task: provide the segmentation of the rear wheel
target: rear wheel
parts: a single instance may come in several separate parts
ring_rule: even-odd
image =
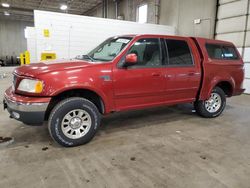
[[[220,115],[223,111],[225,107],[226,103],[226,97],[224,92],[221,88],[217,87],[215,87],[212,92],[209,99],[208,100],[200,101],[196,101],[194,105],[196,112],[203,117],[210,118],[216,117]]]
[[[51,136],[55,141],[63,146],[70,147],[84,144],[90,141],[94,136],[97,131],[100,124],[100,118],[101,120],[100,114],[97,108],[93,103],[86,99],[77,97],[71,97],[73,98],[66,99],[60,102],[55,106],[50,115],[48,123],[48,128]]]

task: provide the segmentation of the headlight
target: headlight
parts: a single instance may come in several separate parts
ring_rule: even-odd
[[[26,92],[35,93],[41,93],[43,89],[43,82],[39,80],[25,79],[21,80],[21,81],[18,87],[18,90]]]

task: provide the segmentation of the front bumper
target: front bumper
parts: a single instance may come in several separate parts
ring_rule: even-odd
[[[11,117],[26,124],[39,124],[43,123],[46,111],[50,101],[50,98],[38,97],[27,97],[19,95],[17,95],[13,92],[11,88],[8,88],[5,93],[3,103],[4,105],[4,109],[7,109],[10,114],[10,118]]]

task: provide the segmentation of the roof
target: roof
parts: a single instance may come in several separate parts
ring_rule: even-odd
[[[1,1],[7,3],[11,6],[9,7],[4,7],[0,6],[0,18],[3,19],[21,20],[26,21],[33,21],[33,11],[36,10],[41,10],[57,12],[73,14],[82,15],[84,15],[91,10],[101,5],[102,1],[103,0],[67,0],[69,1],[63,0],[11,0],[7,0],[5,1]],[[68,9],[64,11],[60,9],[60,5],[64,4],[68,6]],[[5,12],[7,12],[11,15],[7,16],[4,16]]]

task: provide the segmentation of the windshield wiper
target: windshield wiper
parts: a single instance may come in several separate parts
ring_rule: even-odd
[[[93,63],[94,60],[95,59],[88,55],[82,55],[83,60],[84,59],[88,59],[92,61]]]

